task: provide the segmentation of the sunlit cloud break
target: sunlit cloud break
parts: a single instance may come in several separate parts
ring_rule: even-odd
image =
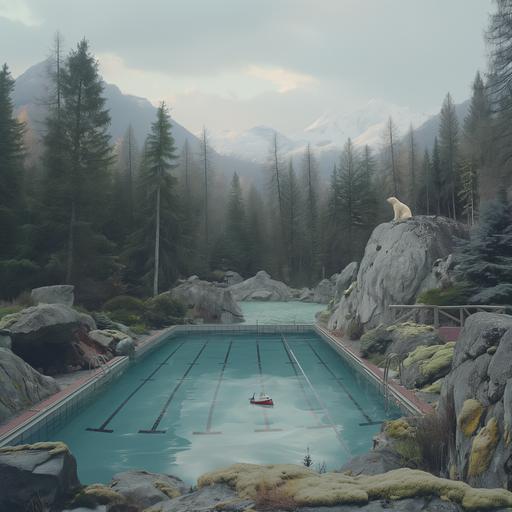
[[[0,18],[8,19],[8,21],[20,23],[27,26],[36,26],[41,24],[42,20],[38,19],[24,1],[20,0],[13,1],[11,0],[0,0]]]
[[[316,80],[313,76],[292,71],[281,68],[265,67],[254,65],[250,65],[247,70],[247,75],[271,82],[276,86],[278,92],[283,93],[302,87],[313,84]]]

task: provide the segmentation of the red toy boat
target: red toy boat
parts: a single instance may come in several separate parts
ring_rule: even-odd
[[[252,398],[250,398],[250,403],[256,405],[261,405],[272,406],[275,404],[270,396],[263,393],[262,392],[258,398],[256,398],[254,393]]]

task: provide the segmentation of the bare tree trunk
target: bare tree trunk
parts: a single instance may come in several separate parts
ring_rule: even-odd
[[[160,245],[160,183],[157,187],[156,208],[156,214],[155,237],[154,267],[153,295],[154,296],[158,295],[159,269]]]
[[[133,196],[133,160],[132,155],[133,147],[132,132],[132,128],[130,124],[128,132],[128,163],[129,197],[129,212],[130,224],[133,225],[134,218],[134,214],[133,212],[134,208],[133,203],[134,203]]]
[[[390,151],[392,167],[392,173],[394,188],[394,192],[396,198],[399,194],[398,185],[398,181],[396,165],[395,158],[394,144],[393,133],[393,123],[391,117],[389,120],[389,133]]]
[[[66,283],[70,284],[72,279],[73,268],[74,252],[74,230],[76,219],[76,209],[75,200],[73,197],[71,205],[71,210],[69,226],[68,235],[67,260]]]
[[[205,233],[205,237],[206,257],[208,263],[209,261],[209,226],[208,203],[208,160],[207,141],[206,130],[204,127],[202,137],[203,141],[203,153],[204,175],[204,215]]]

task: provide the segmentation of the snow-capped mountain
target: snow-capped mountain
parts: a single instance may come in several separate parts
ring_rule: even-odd
[[[321,159],[323,154],[339,152],[349,136],[358,145],[366,144],[376,147],[380,145],[382,136],[387,120],[391,116],[400,133],[404,136],[411,123],[416,127],[424,123],[430,116],[425,113],[413,112],[410,108],[388,103],[379,99],[372,99],[365,105],[352,111],[339,114],[327,113],[322,115],[303,129],[295,133],[287,135],[278,132],[279,147],[285,157],[293,157],[302,152],[309,142]],[[239,157],[262,163],[268,158],[269,150],[275,131],[272,127],[264,126],[257,126],[243,132],[227,131],[211,134],[211,141],[214,148],[220,153]]]

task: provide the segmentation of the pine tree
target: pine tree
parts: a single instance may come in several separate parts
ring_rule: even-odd
[[[266,210],[263,199],[254,184],[250,189],[247,199],[247,215],[248,247],[249,259],[248,257],[247,275],[253,275],[258,271],[262,269],[271,269],[273,262],[270,256],[271,251],[265,216],[263,212]]]
[[[443,179],[441,167],[441,161],[439,144],[437,136],[434,141],[434,145],[432,155],[431,170],[432,172],[431,177],[433,202],[435,206],[435,215],[441,215],[441,203],[442,195]]]
[[[305,150],[302,163],[302,187],[304,191],[303,198],[304,238],[305,247],[304,264],[307,274],[307,284],[311,286],[314,282],[318,281],[319,275],[319,235],[318,231],[319,217],[319,194],[318,173],[316,160],[308,143]]]
[[[288,244],[288,258],[289,256],[288,266],[290,274],[290,279],[296,277],[300,278],[302,263],[302,258],[300,228],[301,219],[300,212],[301,196],[292,160],[290,159],[288,167],[287,179],[284,183],[286,187],[285,194],[286,227],[287,231],[286,236]]]
[[[0,191],[0,226],[0,254],[8,255],[12,253],[16,239],[17,225],[17,217],[21,209],[22,197],[23,163],[23,134],[24,126],[16,119],[11,95],[14,87],[14,81],[5,63],[0,71]]]
[[[153,268],[153,297],[159,293],[159,284],[161,245],[162,233],[167,230],[161,227],[162,222],[172,222],[170,215],[162,214],[163,210],[172,208],[174,200],[173,193],[175,186],[176,178],[172,176],[170,171],[175,168],[176,150],[171,131],[171,124],[166,104],[162,102],[157,111],[157,119],[152,125],[147,141],[146,155],[147,163],[146,173],[143,179],[145,184],[147,201],[154,207],[154,245]]]
[[[456,258],[458,265],[457,269],[462,279],[469,283],[473,290],[472,303],[489,304],[510,304],[512,300],[512,207],[503,194],[500,198],[488,202],[482,209],[479,224],[473,228],[469,240],[461,242]]]
[[[200,141],[200,153],[203,181],[203,206],[204,250],[205,269],[209,270],[210,266],[210,207],[209,203],[210,195],[210,185],[212,181],[211,170],[210,148],[207,130],[204,126],[203,128]]]
[[[390,116],[383,132],[383,146],[387,160],[386,166],[391,180],[391,188],[392,194],[398,198],[401,192],[400,173],[398,166],[399,155],[398,154],[398,146],[400,138],[397,127]]]
[[[463,216],[465,214],[468,225],[473,225],[475,222],[476,214],[478,207],[478,172],[472,160],[463,159],[460,164],[460,170],[459,170],[461,185],[459,192],[459,198],[461,203]]]
[[[427,215],[430,215],[432,211],[432,207],[431,206],[433,189],[432,178],[432,165],[428,149],[425,149],[422,165],[421,171],[420,188],[420,193],[419,197],[422,198],[418,201],[418,205],[423,212]]]
[[[449,92],[443,103],[440,115],[439,142],[440,158],[443,182],[442,193],[442,205],[445,209],[445,213],[455,219],[457,218],[457,206],[458,180],[457,171],[458,167],[459,125],[453,101]]]
[[[409,178],[409,195],[411,207],[413,212],[416,212],[417,206],[417,152],[414,129],[411,123],[407,137],[408,143],[408,156]]]

